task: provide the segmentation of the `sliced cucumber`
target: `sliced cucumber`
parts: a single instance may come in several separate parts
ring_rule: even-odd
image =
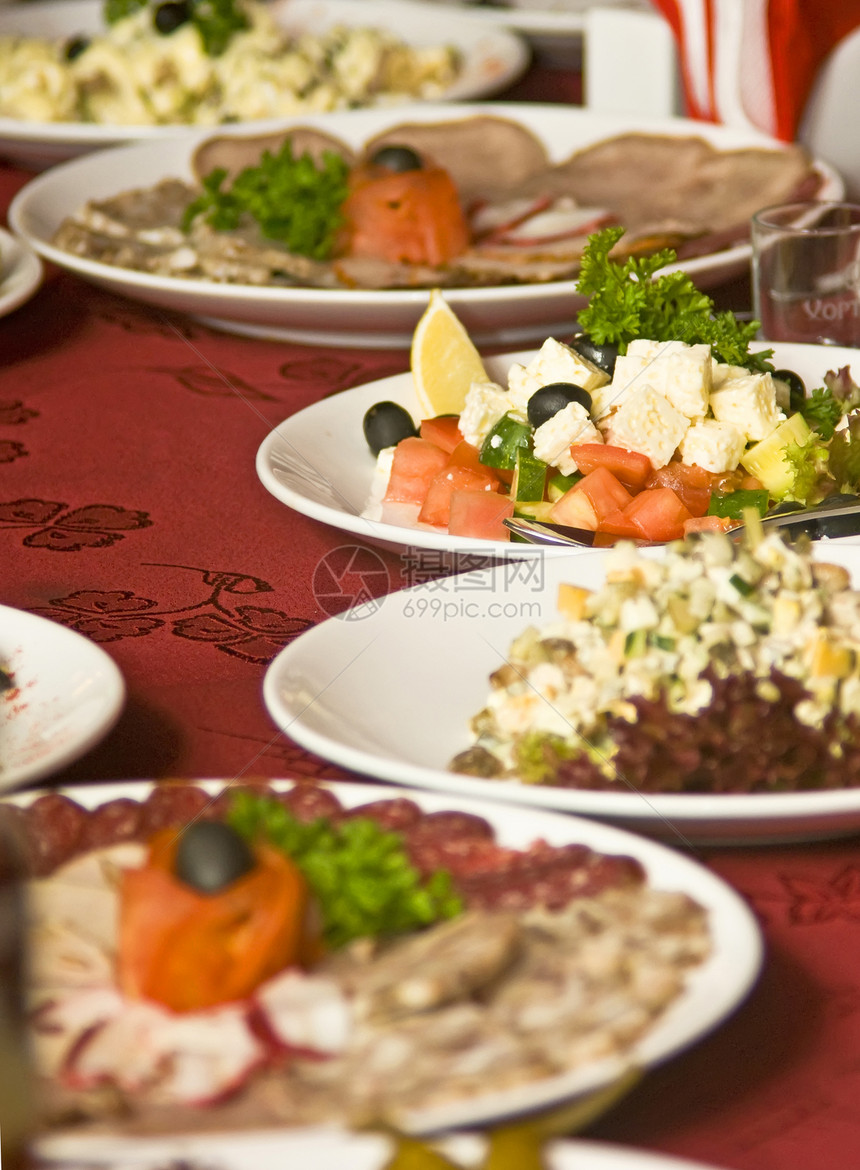
[[[516,448],[514,474],[510,492],[511,498],[517,501],[530,501],[543,500],[548,468],[547,464],[535,456],[525,446]]]
[[[486,437],[481,447],[480,460],[485,466],[503,470],[511,470],[515,469],[517,451],[521,448],[530,449],[532,429],[528,423],[523,423],[506,413],[493,427]]]
[[[534,520],[540,522],[551,522],[551,510],[553,505],[551,501],[539,500],[533,500],[531,501],[517,501],[515,504],[514,515],[527,519]]]
[[[575,472],[570,475],[565,475],[558,473],[550,478],[547,485],[547,489],[546,493],[549,500],[554,501],[561,498],[572,486],[582,478],[581,472]]]

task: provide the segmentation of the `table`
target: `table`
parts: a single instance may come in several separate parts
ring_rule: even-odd
[[[261,682],[266,665],[284,644],[326,616],[314,596],[310,578],[322,556],[353,540],[285,509],[263,490],[254,473],[255,451],[272,426],[321,397],[408,368],[405,352],[319,349],[222,335],[180,317],[127,302],[52,270],[38,296],[0,324],[0,602],[49,616],[96,640],[118,662],[128,684],[128,704],[115,729],[83,759],[51,779],[54,785],[127,778],[285,776],[344,779],[344,774],[279,736],[261,704]],[[700,859],[747,897],[762,924],[769,952],[762,978],[745,1005],[719,1031],[648,1077],[589,1136],[697,1159],[733,1170],[855,1170],[860,1161],[860,841],[850,839],[788,847],[699,849]],[[503,97],[578,100],[578,77],[538,67]],[[720,307],[749,308],[749,286],[742,280],[714,294]],[[0,204],[4,208],[29,176],[0,165]],[[392,590],[404,581],[403,563],[396,553],[382,552]]]

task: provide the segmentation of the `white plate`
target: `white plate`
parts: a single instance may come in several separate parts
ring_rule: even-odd
[[[416,324],[428,301],[426,290],[339,290],[232,285],[134,272],[78,257],[53,247],[51,241],[61,222],[91,199],[105,199],[137,186],[150,187],[164,177],[191,178],[190,161],[195,145],[212,131],[193,131],[183,139],[122,148],[73,161],[33,180],[12,201],[8,221],[43,257],[103,287],[145,303],[189,313],[213,325],[236,332],[303,343],[363,347],[408,347]],[[780,146],[761,134],[680,119],[644,121],[629,117],[597,116],[573,107],[521,103],[456,106],[430,104],[390,110],[363,110],[295,119],[301,124],[316,125],[358,147],[379,131],[405,121],[454,121],[480,113],[490,113],[522,123],[542,140],[553,160],[561,160],[578,148],[629,130],[700,136],[725,149],[754,145]],[[575,294],[575,281],[567,280],[547,284],[446,290],[446,298],[477,343],[517,347],[559,330],[569,333],[576,312],[584,302]],[[686,261],[682,267],[705,288],[749,269],[750,247],[745,244]],[[822,165],[827,195],[840,196],[841,179]]]
[[[275,0],[271,6],[279,20],[288,29],[319,35],[336,25],[383,27],[415,47],[445,43],[457,47],[463,55],[463,70],[455,83],[441,95],[444,101],[472,100],[493,94],[514,82],[528,65],[529,51],[518,35],[502,27],[493,27],[464,10],[453,11],[440,22],[438,10],[414,0],[281,0]],[[155,140],[161,143],[185,134],[189,126],[126,126],[63,122],[33,122],[0,116],[0,154],[26,166],[39,169],[97,149],[135,140]],[[32,3],[0,7],[0,36],[23,35],[63,40],[72,36],[103,31],[102,0],[36,0]],[[280,119],[243,122],[245,132],[263,132],[281,124]]]
[[[699,863],[668,847],[606,825],[541,810],[519,809],[509,805],[440,794],[352,783],[326,784],[348,808],[381,798],[401,796],[414,800],[428,811],[456,809],[474,813],[490,820],[500,843],[522,849],[540,838],[554,845],[581,843],[600,852],[629,855],[640,861],[653,888],[684,891],[707,910],[713,945],[709,958],[688,973],[685,990],[622,1062],[617,1059],[597,1062],[576,1072],[419,1111],[403,1117],[403,1124],[410,1132],[427,1133],[488,1124],[529,1111],[545,1108],[571,1097],[606,1086],[631,1064],[648,1069],[689,1047],[728,1017],[746,997],[760,972],[763,951],[759,927],[747,904],[734,890]],[[150,787],[140,783],[78,786],[65,791],[74,799],[90,807],[123,795],[139,799]],[[79,1140],[88,1157],[94,1153],[95,1138],[88,1134]],[[142,1153],[145,1141],[136,1137],[127,1145]],[[220,791],[221,781],[206,785]],[[315,1162],[283,1164],[316,1166]],[[248,1158],[244,1166],[258,1164]],[[63,1141],[74,1142],[73,1134]]]
[[[93,642],[59,624],[20,610],[0,605],[0,665],[14,677],[15,690],[0,692],[0,791],[7,791],[51,774],[76,759],[103,738],[118,716],[124,702],[125,690],[123,679],[113,660]]]
[[[47,1139],[39,1143],[40,1162],[47,1170],[56,1162],[63,1164],[63,1170],[72,1170],[67,1161],[85,1157],[86,1167],[112,1167],[116,1170],[163,1170],[167,1165],[201,1167],[211,1170],[285,1170],[285,1166],[309,1170],[385,1170],[393,1146],[382,1136],[316,1130],[302,1133],[272,1132],[185,1138],[159,1142],[152,1140],[124,1143],[102,1138],[88,1140],[85,1156],[78,1142],[69,1143],[63,1139]],[[710,1170],[704,1164],[606,1143],[563,1140],[546,1145],[546,1170]],[[442,1151],[465,1166],[475,1167],[485,1148],[479,1136],[457,1135],[439,1144]]]
[[[8,315],[28,300],[38,288],[43,278],[43,266],[41,261],[32,249],[21,241],[0,228],[0,317]]]
[[[508,562],[401,591],[349,612],[349,621],[335,616],[301,635],[275,658],[264,679],[264,702],[275,723],[297,744],[345,768],[400,784],[598,817],[684,845],[689,841],[729,843],[800,840],[846,835],[860,830],[860,787],[836,791],[740,795],[671,794],[589,791],[476,778],[447,771],[448,760],[470,745],[468,720],[486,705],[490,674],[506,661],[511,640],[529,625],[542,625],[557,618],[556,598],[559,582],[566,581],[593,589],[603,583],[603,552],[527,562]],[[824,541],[817,546],[817,555],[847,566],[860,587],[860,548]]]
[[[256,460],[257,474],[269,492],[292,509],[366,540],[400,546],[414,546],[460,554],[520,558],[538,555],[558,555],[566,551],[501,541],[484,541],[449,535],[446,531],[427,525],[409,526],[365,519],[361,515],[369,495],[376,462],[365,442],[361,425],[365,411],[375,403],[386,400],[398,402],[420,422],[420,413],[410,373],[380,379],[324,399],[299,412],[275,427],[260,446]],[[828,371],[853,363],[855,376],[860,378],[860,352],[854,349],[773,343],[775,366],[796,370],[811,389],[822,384],[822,376]],[[485,359],[488,374],[504,384],[512,361],[529,361],[530,353],[510,353]]]

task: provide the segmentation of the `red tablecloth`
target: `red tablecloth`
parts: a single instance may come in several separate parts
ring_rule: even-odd
[[[154,777],[336,776],[340,773],[278,735],[260,700],[264,668],[281,646],[325,616],[313,594],[311,575],[324,554],[354,540],[285,509],[262,488],[254,472],[254,453],[271,426],[323,396],[408,368],[406,352],[327,350],[232,337],[98,291],[73,277],[52,271],[35,299],[0,323],[0,602],[50,616],[98,641],[120,665],[130,690],[126,711],[106,741],[52,782]],[[701,859],[750,900],[766,934],[768,953],[762,980],[735,1017],[689,1052],[658,1070],[592,1132],[597,1137],[694,1158],[733,1170],[856,1170],[860,1160],[860,855],[854,839],[792,847],[700,850]],[[564,77],[537,73],[516,88],[517,97],[565,97]],[[28,176],[0,166],[0,199],[3,207]],[[403,579],[399,555],[383,552],[392,590]],[[742,281],[717,297],[740,308],[747,289]]]

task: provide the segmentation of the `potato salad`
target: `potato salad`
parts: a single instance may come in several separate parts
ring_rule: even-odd
[[[191,124],[206,125],[335,110],[371,104],[436,98],[455,80],[459,69],[458,51],[448,46],[414,48],[383,29],[337,26],[320,35],[289,36],[264,5],[248,0],[216,4],[210,0],[163,0],[159,3],[107,5],[105,31],[58,41],[23,36],[0,38],[0,116],[42,122],[79,122],[125,125]]]
[[[664,556],[651,558],[624,542],[607,554],[605,584],[595,591],[563,584],[559,598],[560,619],[542,629],[528,628],[511,645],[506,663],[493,674],[486,706],[471,720],[474,744],[451,762],[452,771],[540,784],[637,792],[781,792],[854,786],[860,777],[857,742],[860,724],[860,597],[844,567],[816,561],[807,545],[790,546],[775,532],[737,545],[725,534],[707,533],[695,540],[669,545]]]

